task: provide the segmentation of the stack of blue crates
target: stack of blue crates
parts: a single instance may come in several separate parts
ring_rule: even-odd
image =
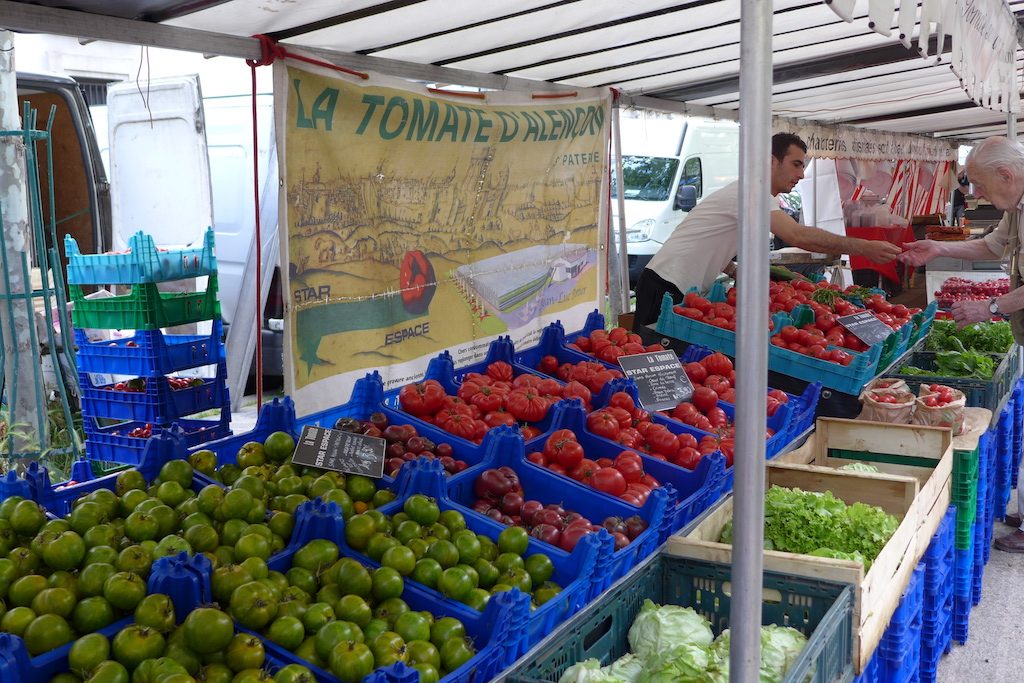
[[[230,410],[221,318],[203,318],[201,313],[186,310],[184,314],[191,323],[210,322],[211,332],[204,334],[168,334],[159,329],[140,329],[113,340],[77,327],[74,331],[77,350],[76,359],[79,373],[86,455],[93,460],[139,465],[147,439],[128,435],[138,428],[144,433],[177,424],[184,430],[186,446],[192,447],[230,435]],[[201,247],[162,251],[154,246],[152,238],[140,232],[130,239],[127,253],[81,255],[73,238],[66,238],[69,284],[82,285],[153,287],[160,283],[204,277],[215,280],[217,272],[212,229],[208,229]],[[191,385],[173,387],[168,378],[177,372],[191,378]],[[215,411],[215,419],[197,419],[196,414]],[[103,316],[94,317],[102,326]]]
[[[871,659],[865,666],[860,676],[856,678],[855,683],[910,683],[918,681],[922,651],[920,647],[922,632],[926,566],[923,561],[914,570],[910,581]]]
[[[950,506],[922,560],[924,566],[921,640],[920,645],[920,683],[931,683],[935,682],[939,659],[950,650],[952,641],[953,583],[950,579],[953,573],[954,553],[954,533],[956,508]]]
[[[1013,393],[1014,406],[1012,431],[1013,435],[1011,465],[1011,488],[1016,488],[1018,484],[1018,473],[1024,445],[1024,379],[1019,380]]]
[[[1013,456],[1012,452],[1014,435],[1013,420],[1015,413],[1015,404],[1012,395],[1000,413],[996,433],[997,442],[996,447],[997,466],[996,471],[996,486],[994,516],[1001,519],[1005,516],[1005,510],[1009,500],[1012,488]]]
[[[996,489],[995,478],[998,457],[997,453],[998,441],[996,428],[991,428],[988,433],[988,446],[986,460],[988,468],[987,479],[987,489],[985,498],[986,530],[984,556],[985,564],[989,561],[993,532],[993,524],[995,517],[995,493]]]

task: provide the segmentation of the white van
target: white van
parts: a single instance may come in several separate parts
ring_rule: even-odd
[[[738,178],[739,140],[739,124],[699,119],[686,119],[676,124],[677,135],[670,125],[654,126],[655,122],[624,119],[622,123],[624,194],[628,264],[630,287],[634,286],[641,272],[693,206],[701,199]],[[612,213],[614,226],[618,225],[618,203],[613,185]]]

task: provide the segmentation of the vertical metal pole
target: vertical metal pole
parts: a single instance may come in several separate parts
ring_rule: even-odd
[[[1007,113],[1007,137],[1011,140],[1016,140],[1017,136],[1016,118],[1016,114],[1012,111]]]
[[[813,158],[812,163],[812,213],[810,226],[818,226],[818,160]]]
[[[615,174],[617,185],[616,201],[617,203],[618,223],[615,227],[617,232],[620,285],[622,312],[629,312],[629,282],[627,246],[625,220],[624,189],[620,119],[617,101],[612,110],[613,116],[612,120],[615,161]]]
[[[740,103],[740,167],[737,318],[736,419],[733,562],[732,573],[733,590],[730,617],[731,640],[730,663],[731,680],[747,682],[759,680],[763,555],[763,518],[768,338],[769,218],[766,201],[770,191],[770,160],[772,60],[772,29],[773,9],[771,0],[743,0],[741,8]]]

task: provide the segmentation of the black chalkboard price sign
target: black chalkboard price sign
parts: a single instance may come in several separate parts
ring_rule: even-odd
[[[622,356],[618,360],[624,374],[637,384],[640,404],[645,410],[652,411],[664,410],[673,408],[679,403],[690,399],[693,393],[693,387],[678,358],[673,351],[655,351],[646,353]]]
[[[892,328],[885,324],[869,311],[863,311],[857,313],[837,318],[837,322],[857,337],[865,344],[869,346],[882,342],[893,332]]]
[[[344,431],[312,426],[305,426],[299,439],[292,459],[294,464],[377,478],[382,477],[384,471],[386,443],[384,439]]]

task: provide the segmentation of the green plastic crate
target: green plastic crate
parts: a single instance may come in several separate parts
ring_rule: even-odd
[[[969,451],[954,450],[954,461],[951,485],[951,504],[957,506],[957,513],[955,523],[955,547],[959,550],[966,550],[972,547],[974,523],[976,518],[976,509],[978,482],[978,460],[979,450]]]
[[[606,665],[629,652],[627,633],[646,598],[660,604],[674,604],[692,607],[709,619],[716,634],[728,627],[731,602],[731,567],[723,564],[668,556],[663,551],[650,557],[620,580],[589,606],[560,626],[496,680],[511,683],[555,682],[570,665],[589,658],[596,658]],[[785,678],[786,683],[797,683],[806,680],[821,683],[852,680],[852,642],[853,594],[850,585],[764,572],[764,588],[771,598],[762,603],[762,622],[796,627],[810,637],[807,644]]]
[[[90,329],[118,329],[151,330],[198,322],[220,317],[220,308],[216,276],[209,276],[207,290],[200,292],[170,293],[158,291],[157,285],[150,283],[133,285],[129,294],[104,298],[86,299],[81,287],[77,285],[69,285],[69,290],[74,306],[72,314],[74,327]]]

